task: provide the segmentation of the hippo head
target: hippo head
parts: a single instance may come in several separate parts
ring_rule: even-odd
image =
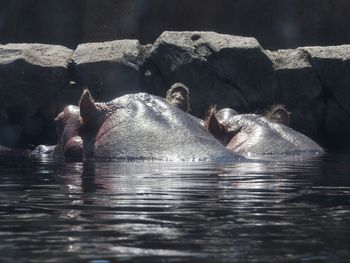
[[[55,119],[58,141],[54,151],[55,155],[63,156],[70,160],[82,160],[84,154],[86,156],[86,147],[84,147],[84,141],[94,138],[106,115],[106,106],[102,103],[95,103],[89,91],[85,89],[80,99],[79,106],[70,105],[64,108],[64,109]]]
[[[79,128],[81,125],[81,121],[79,109],[77,106],[70,105],[70,106],[65,107],[63,111],[55,118],[56,128],[58,138],[59,138],[56,146],[54,152],[56,155],[60,155],[65,157],[69,159],[81,160],[83,152],[83,145],[81,137],[78,134]]]

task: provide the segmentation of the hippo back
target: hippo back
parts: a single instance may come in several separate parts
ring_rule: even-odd
[[[205,129],[200,124],[196,118],[174,107],[161,98],[144,93],[143,93],[122,96],[110,102],[106,103],[111,112],[100,128],[97,134],[94,142],[89,146],[93,148],[93,158],[98,159],[108,157],[114,159],[134,159],[157,160],[186,160],[190,161],[197,160],[236,160],[242,158],[240,155],[230,152]]]
[[[230,149],[237,153],[243,154],[247,153],[260,154],[294,154],[311,152],[318,153],[323,153],[324,151],[318,144],[306,136],[282,124],[274,123],[259,115],[253,114],[242,114],[234,116],[229,119],[228,125],[231,131],[235,132],[236,134],[227,146]]]

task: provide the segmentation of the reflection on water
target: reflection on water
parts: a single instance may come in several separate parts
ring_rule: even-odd
[[[0,159],[0,262],[90,262],[97,263],[121,261],[127,262],[346,262],[350,257],[350,154],[334,154],[307,160],[292,160],[228,164],[212,163],[146,163],[142,162],[126,163],[59,163],[48,160],[35,161],[6,159]]]

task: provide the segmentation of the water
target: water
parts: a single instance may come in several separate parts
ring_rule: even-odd
[[[97,263],[120,262],[313,262],[350,262],[350,153],[343,153],[302,160],[225,164],[221,163],[147,163],[143,162],[119,163],[65,163],[48,160],[0,159],[0,262],[86,262]]]

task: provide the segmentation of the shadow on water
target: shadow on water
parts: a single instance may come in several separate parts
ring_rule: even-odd
[[[324,155],[317,158],[238,163],[179,163],[145,162],[104,162],[66,163],[49,160],[0,159],[0,262],[149,262],[346,262],[350,255],[349,247],[350,239],[350,153]]]

